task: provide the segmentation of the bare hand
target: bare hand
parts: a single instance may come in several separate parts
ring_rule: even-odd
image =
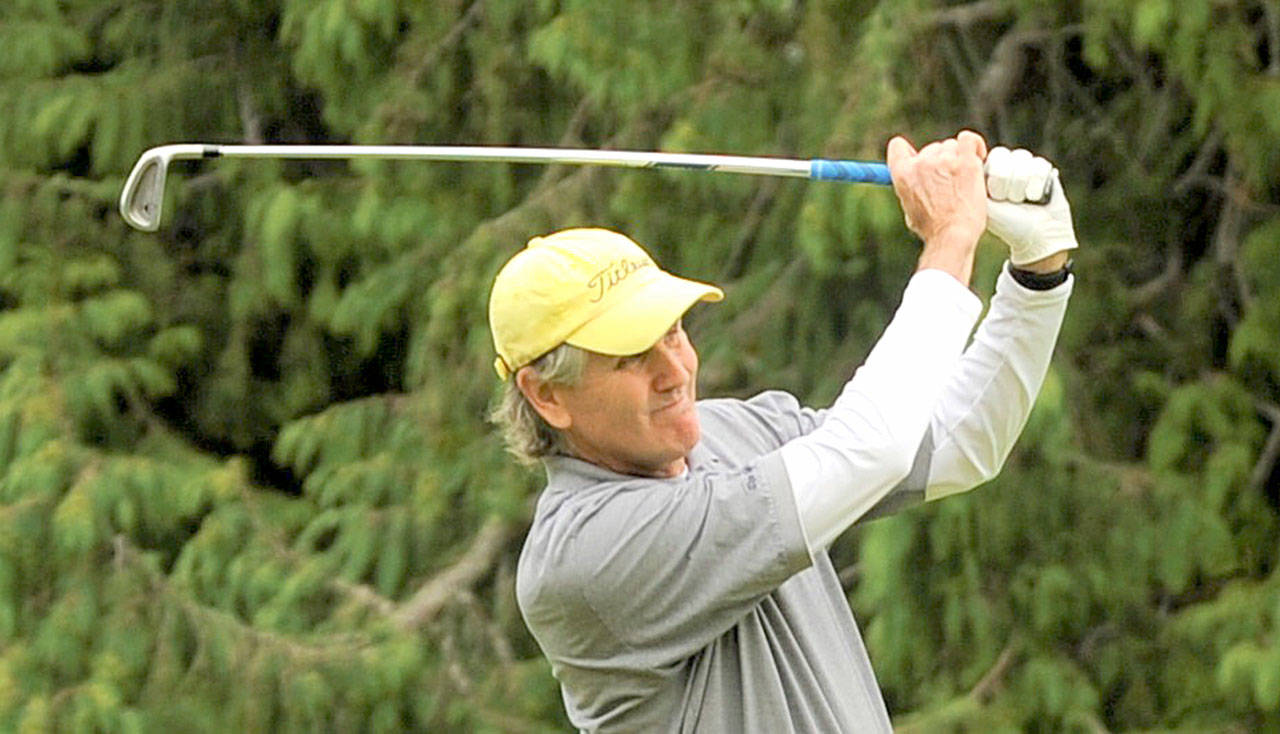
[[[973,254],[977,243],[987,224],[987,196],[983,165],[987,150],[985,140],[974,131],[962,131],[957,137],[931,143],[918,151],[902,136],[895,137],[888,143],[887,158],[895,191],[901,203],[907,226],[924,240],[925,246],[921,256],[920,268],[933,267],[945,270],[967,284],[971,275]]]

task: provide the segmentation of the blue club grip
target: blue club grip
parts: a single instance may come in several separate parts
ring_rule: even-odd
[[[811,159],[810,164],[810,179],[821,181],[838,181],[854,183],[873,183],[885,185],[892,185],[888,165],[881,163],[865,162],[844,160]]]

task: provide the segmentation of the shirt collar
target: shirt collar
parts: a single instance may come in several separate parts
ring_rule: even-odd
[[[548,475],[548,488],[568,490],[581,489],[604,482],[632,481],[640,479],[653,479],[657,481],[664,481],[659,479],[619,473],[605,467],[573,457],[562,455],[553,455],[543,458],[543,463]],[[686,473],[668,479],[679,480],[705,469],[711,462],[711,454],[700,440],[686,458]]]

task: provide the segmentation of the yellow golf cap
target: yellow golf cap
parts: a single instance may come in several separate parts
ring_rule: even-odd
[[[531,239],[525,248],[510,259],[496,276],[489,300],[489,321],[497,356],[494,367],[503,381],[519,369],[563,343],[606,355],[625,356],[649,350],[696,301],[721,301],[724,292],[712,285],[680,278],[661,270],[640,246],[622,234],[599,228],[574,228]]]

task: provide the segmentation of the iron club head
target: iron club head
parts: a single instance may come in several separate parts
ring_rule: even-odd
[[[120,213],[127,223],[140,230],[153,232],[159,229],[167,170],[171,161],[178,159],[194,159],[216,155],[216,147],[202,144],[174,144],[155,147],[145,151],[134,166],[127,179],[120,198]]]

